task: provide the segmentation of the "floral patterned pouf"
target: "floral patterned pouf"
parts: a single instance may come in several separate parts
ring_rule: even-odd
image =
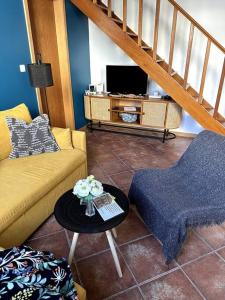
[[[0,299],[36,299],[34,300],[42,299],[63,300],[61,299],[70,300],[78,300],[77,293],[75,289],[71,271],[66,259],[56,259],[52,253],[45,251],[36,251],[29,247],[25,246],[16,247],[0,251]]]

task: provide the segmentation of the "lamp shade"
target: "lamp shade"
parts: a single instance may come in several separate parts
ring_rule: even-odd
[[[31,86],[37,88],[43,88],[54,85],[53,84],[53,81],[51,68],[51,64],[49,63],[35,63],[33,64],[29,64],[27,65],[30,81]]]

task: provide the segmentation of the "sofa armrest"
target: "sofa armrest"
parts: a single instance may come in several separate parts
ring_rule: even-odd
[[[72,133],[72,139],[73,147],[76,148],[77,148],[85,152],[86,152],[86,133],[82,131],[73,130],[71,131]]]

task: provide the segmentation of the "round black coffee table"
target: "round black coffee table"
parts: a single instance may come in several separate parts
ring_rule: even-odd
[[[60,225],[69,230],[74,232],[73,238],[68,259],[69,264],[71,264],[79,234],[80,233],[94,233],[105,232],[108,240],[109,244],[114,260],[119,277],[122,277],[122,274],[112,235],[110,229],[112,231],[116,239],[116,234],[115,227],[121,223],[126,217],[128,213],[129,209],[129,201],[126,195],[119,189],[111,185],[103,184],[104,191],[109,193],[115,197],[115,200],[124,211],[125,212],[107,221],[103,221],[97,210],[95,215],[91,217],[85,216],[86,205],[80,205],[80,201],[77,197],[72,194],[72,190],[70,190],[60,197],[55,206],[54,213],[56,219]]]

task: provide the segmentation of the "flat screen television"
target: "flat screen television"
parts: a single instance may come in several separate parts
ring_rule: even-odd
[[[107,65],[106,68],[106,75],[107,91],[113,94],[117,93],[126,94],[133,94],[137,95],[142,94],[146,94],[147,89],[147,85],[148,75],[138,66],[127,66],[111,65]]]

